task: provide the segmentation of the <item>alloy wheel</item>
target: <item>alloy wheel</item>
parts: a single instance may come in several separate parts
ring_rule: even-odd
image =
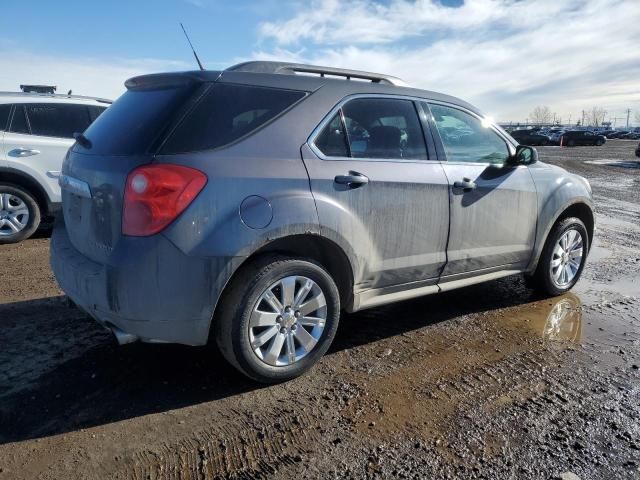
[[[324,330],[327,319],[327,304],[324,293],[316,282],[306,276],[287,276],[272,284],[261,294],[252,311],[249,321],[249,338],[252,350],[259,359],[270,366],[287,366],[299,361],[307,355],[316,347]]]
[[[550,264],[551,268],[551,277],[554,284],[560,288],[565,288],[574,280],[582,264],[584,253],[584,242],[581,233],[574,229],[568,229],[558,240],[554,248]]]
[[[28,207],[24,201],[18,196],[8,193],[0,193],[0,236],[10,236],[18,233],[25,229],[29,221],[30,216]]]

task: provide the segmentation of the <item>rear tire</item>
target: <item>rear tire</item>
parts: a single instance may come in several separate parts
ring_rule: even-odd
[[[6,183],[0,183],[0,244],[8,244],[20,242],[28,238],[36,231],[40,224],[41,218],[41,214],[40,209],[36,201],[31,194],[19,186]]]
[[[326,352],[333,341],[339,322],[340,310],[340,299],[337,286],[325,269],[309,260],[289,258],[280,256],[270,256],[259,259],[241,269],[224,292],[214,326],[215,339],[225,359],[246,376],[263,383],[276,383],[292,379],[310,370]]]
[[[597,140],[596,142],[596,146],[602,146],[603,144],[602,140]]]
[[[584,224],[581,220],[575,217],[569,217],[556,223],[549,234],[538,263],[535,273],[527,279],[527,285],[549,296],[556,296],[564,294],[576,284],[580,277],[586,261],[590,246],[588,233]],[[562,243],[564,239],[568,239],[566,243]],[[579,261],[576,257],[580,253]]]

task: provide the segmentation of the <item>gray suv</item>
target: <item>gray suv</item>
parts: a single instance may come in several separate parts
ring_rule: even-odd
[[[218,72],[204,71],[139,76],[126,81],[127,92],[102,114],[69,151],[62,169],[63,215],[52,236],[52,266],[60,286],[74,302],[113,332],[120,343],[139,341],[201,345],[214,338],[227,360],[250,378],[269,383],[290,379],[306,371],[326,352],[336,333],[341,310],[350,312],[521,273],[537,288],[553,296],[570,290],[580,276],[593,238],[594,220],[591,190],[587,180],[538,161],[535,149],[520,145],[468,103],[449,96],[407,87],[394,77],[363,72],[276,62],[249,62]]]

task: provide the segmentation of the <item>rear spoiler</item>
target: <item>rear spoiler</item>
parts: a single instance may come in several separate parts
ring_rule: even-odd
[[[143,90],[152,89],[173,88],[185,86],[195,83],[199,83],[209,81],[216,81],[222,73],[218,71],[190,71],[188,72],[179,72],[150,74],[133,77],[125,81],[125,87],[129,90]]]

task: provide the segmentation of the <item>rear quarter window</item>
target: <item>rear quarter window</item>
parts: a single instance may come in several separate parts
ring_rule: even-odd
[[[282,113],[305,96],[306,92],[263,87],[218,83],[213,83],[193,109],[189,112],[170,135],[161,149],[161,153],[172,154],[219,148],[230,144],[252,133]]]

